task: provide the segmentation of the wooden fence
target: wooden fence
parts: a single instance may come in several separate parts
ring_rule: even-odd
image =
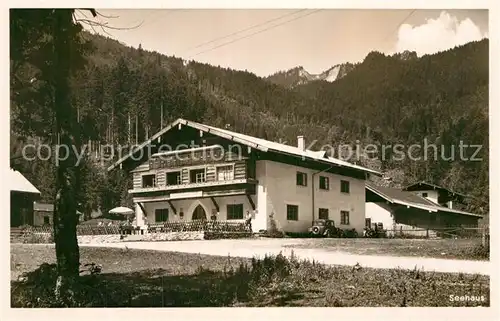
[[[81,225],[77,225],[77,236],[90,235],[101,235],[120,234],[121,227],[117,225],[105,226]],[[28,226],[21,229],[21,234],[25,235],[34,234],[46,234],[53,235],[53,226]]]
[[[388,236],[399,237],[407,237],[430,238],[464,238],[468,239],[477,238],[484,238],[486,234],[489,239],[489,230],[484,228],[478,227],[460,227],[438,228],[416,228],[400,227],[395,229],[387,229],[386,232]]]
[[[149,233],[182,232],[198,231],[201,232],[242,232],[246,233],[251,232],[250,227],[243,223],[238,222],[218,221],[190,221],[186,222],[167,222],[163,223],[149,224],[147,228]],[[79,225],[77,227],[77,236],[90,235],[102,235],[123,234],[127,231],[136,229],[130,226],[109,225],[111,226]],[[21,229],[19,234],[24,235],[42,234],[53,235],[53,226],[26,226]]]
[[[218,221],[190,221],[186,222],[170,222],[151,224],[148,225],[148,232],[152,233],[169,232],[194,231],[215,232],[251,232],[250,227],[243,223],[238,222]]]

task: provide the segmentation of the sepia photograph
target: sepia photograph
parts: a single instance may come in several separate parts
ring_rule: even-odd
[[[10,308],[21,308],[338,307],[490,307],[490,277],[494,270],[490,258],[490,210],[489,9],[350,9],[306,8],[276,9],[218,9],[9,8],[10,169],[6,178],[10,191]]]

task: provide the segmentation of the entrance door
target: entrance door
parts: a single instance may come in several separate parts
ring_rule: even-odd
[[[204,209],[201,205],[198,205],[193,212],[192,216],[192,220],[206,220],[206,213]]]

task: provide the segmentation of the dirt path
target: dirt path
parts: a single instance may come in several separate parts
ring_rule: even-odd
[[[294,248],[293,244],[299,243],[298,241],[278,239],[266,239],[262,240],[239,240],[185,241],[155,242],[131,242],[100,244],[86,244],[81,246],[117,247],[122,248],[155,250],[225,256],[244,257],[261,257],[267,254],[282,254],[288,256],[292,254],[302,259],[308,259],[327,264],[338,265],[354,265],[358,263],[362,266],[376,268],[399,268],[412,269],[416,267],[426,271],[466,273],[474,274],[491,275],[491,263],[487,261],[475,261],[443,259],[408,257],[360,255],[341,252],[335,252],[322,249],[314,249]],[[284,248],[283,245],[292,246]]]

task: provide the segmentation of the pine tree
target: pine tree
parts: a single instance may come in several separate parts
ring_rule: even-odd
[[[80,37],[82,27],[73,20],[74,9],[45,9],[39,10],[13,9],[11,13],[11,63],[13,67],[13,88],[19,88],[27,74],[23,74],[22,69],[29,70],[28,74],[36,75],[35,80],[41,85],[30,87],[31,94],[38,96],[37,104],[29,104],[24,96],[15,92],[12,98],[18,109],[23,111],[20,115],[26,115],[28,122],[21,116],[18,120],[22,129],[27,123],[29,132],[47,137],[52,142],[52,146],[64,145],[68,147],[68,157],[60,159],[53,173],[55,178],[54,237],[56,246],[57,272],[56,297],[67,304],[71,298],[71,288],[75,279],[79,274],[79,251],[76,234],[77,216],[77,194],[79,190],[79,169],[75,152],[80,146],[80,133],[77,121],[77,111],[72,100],[70,78],[78,69],[83,67],[85,62],[84,55],[87,45]],[[48,119],[38,119],[34,127],[29,113],[38,109],[39,113],[49,115]]]

